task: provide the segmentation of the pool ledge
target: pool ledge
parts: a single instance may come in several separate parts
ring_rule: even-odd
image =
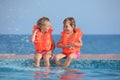
[[[120,54],[81,54],[80,57],[80,59],[106,59],[109,60],[107,59],[112,60],[120,60]],[[25,55],[25,54],[20,55],[16,54],[0,54],[0,59],[32,59],[34,56],[34,54]]]

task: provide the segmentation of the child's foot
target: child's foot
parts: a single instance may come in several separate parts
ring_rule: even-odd
[[[35,67],[40,68],[40,66],[39,66],[34,63],[33,63]]]
[[[69,67],[63,64],[61,67],[66,68],[67,68]]]
[[[62,66],[64,65],[60,64],[57,66],[64,67]]]
[[[62,67],[63,65],[58,61],[57,60],[56,65]]]

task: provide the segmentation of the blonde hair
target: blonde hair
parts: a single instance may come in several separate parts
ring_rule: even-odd
[[[46,21],[50,22],[49,18],[45,17],[40,18],[37,22],[37,25],[40,30],[41,26],[44,26]]]

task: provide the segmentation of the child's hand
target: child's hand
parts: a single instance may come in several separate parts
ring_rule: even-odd
[[[66,44],[65,47],[67,48],[71,48],[72,46],[68,44]]]
[[[33,33],[31,37],[30,36],[30,41],[33,42],[35,41],[35,36],[38,30],[37,28]]]
[[[36,33],[39,29],[36,29],[34,32],[35,35]]]
[[[75,47],[75,42],[70,43],[68,44],[73,47],[74,45]]]
[[[72,43],[70,43],[66,45],[66,48],[71,48],[76,45],[75,44],[74,42]]]
[[[72,48],[74,46],[72,44],[68,44],[64,46],[67,48]]]

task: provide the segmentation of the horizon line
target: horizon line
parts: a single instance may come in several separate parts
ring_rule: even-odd
[[[28,33],[24,34],[15,34],[17,33],[12,34],[0,33],[0,35],[33,35],[31,34],[26,34]],[[120,35],[120,34],[82,34],[85,35]],[[60,34],[51,34],[54,35],[62,35]]]

